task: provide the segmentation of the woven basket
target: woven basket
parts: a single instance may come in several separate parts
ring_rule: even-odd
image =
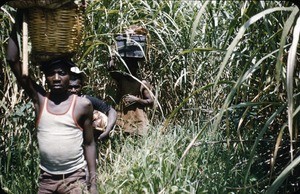
[[[72,1],[73,0],[13,0],[8,2],[8,5],[15,8],[20,8],[22,9],[34,7],[42,7],[50,9],[55,9],[63,5]]]
[[[30,8],[28,12],[28,20],[29,34],[30,40],[32,44],[32,54],[35,60],[39,62],[49,60],[60,57],[72,57],[76,52],[80,44],[82,38],[83,32],[83,10],[79,5],[74,4],[71,6],[65,6],[55,9]]]

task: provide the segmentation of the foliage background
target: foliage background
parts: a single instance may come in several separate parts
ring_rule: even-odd
[[[140,76],[150,81],[154,87],[153,93],[156,98],[155,107],[148,112],[152,122],[151,131],[148,137],[138,139],[128,138],[117,132],[113,133],[109,141],[99,144],[99,177],[98,184],[100,193],[262,193],[277,190],[278,193],[296,193],[299,187],[298,170],[291,170],[292,159],[298,165],[299,91],[300,68],[299,63],[299,48],[297,26],[299,11],[298,7],[286,1],[167,1],[145,0],[87,1],[84,41],[74,60],[87,75],[85,92],[106,100],[114,106],[115,86],[106,69],[114,34],[119,33],[132,24],[142,25],[150,31],[149,59],[142,68]],[[32,104],[18,85],[5,60],[5,50],[12,23],[10,16],[14,17],[15,10],[5,5],[1,13],[1,65],[0,96],[1,126],[1,184],[8,193],[35,193],[37,188],[38,166],[38,158],[34,124],[34,116]],[[31,65],[30,74],[37,77],[43,83],[42,75],[35,66]],[[297,60],[288,62],[289,57]]]

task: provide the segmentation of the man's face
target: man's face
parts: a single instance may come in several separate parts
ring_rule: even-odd
[[[63,64],[59,64],[53,66],[45,72],[46,79],[49,87],[52,93],[53,92],[58,93],[65,92],[68,90],[69,82],[70,77],[68,69]]]
[[[80,79],[71,79],[69,85],[69,92],[73,94],[81,95],[82,84],[81,83]]]

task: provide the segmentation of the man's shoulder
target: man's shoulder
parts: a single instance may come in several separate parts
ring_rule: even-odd
[[[86,98],[92,102],[92,104],[95,103],[100,102],[98,103],[103,103],[104,101],[103,100],[96,97],[91,96],[89,95],[85,95]]]
[[[87,115],[92,114],[93,110],[93,108],[92,104],[87,98],[78,96],[76,101],[75,108],[76,112],[80,115]]]
[[[144,80],[142,80],[141,83],[141,89],[142,89],[146,88],[151,89],[152,86],[151,85],[148,81]]]
[[[79,106],[84,107],[92,106],[92,105],[91,101],[87,98],[80,96],[78,96],[77,99],[77,103],[75,103]]]
[[[95,99],[95,97],[88,95],[86,95],[82,96],[88,99]]]

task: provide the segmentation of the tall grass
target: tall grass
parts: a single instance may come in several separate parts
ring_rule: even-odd
[[[148,137],[137,139],[123,136],[120,132],[115,132],[108,141],[99,144],[98,184],[100,193],[265,193],[290,193],[297,190],[299,154],[298,146],[300,69],[299,62],[299,29],[298,25],[299,9],[285,1],[193,1],[119,0],[115,1],[101,0],[88,1],[86,12],[85,33],[81,48],[74,59],[87,75],[85,92],[101,98],[114,105],[115,85],[108,73],[106,65],[110,55],[114,34],[133,24],[141,25],[148,29],[150,34],[149,56],[140,73],[142,77],[149,80],[154,87],[153,93],[158,105],[148,111],[152,126]],[[2,6],[7,12],[1,12],[1,86],[0,100],[1,114],[1,170],[0,183],[11,193],[34,193],[37,187],[38,167],[38,158],[34,127],[34,117],[31,104],[16,83],[5,61],[5,48],[12,23],[8,13],[14,15],[14,10],[6,6]],[[31,74],[40,78],[38,69],[31,66]]]

